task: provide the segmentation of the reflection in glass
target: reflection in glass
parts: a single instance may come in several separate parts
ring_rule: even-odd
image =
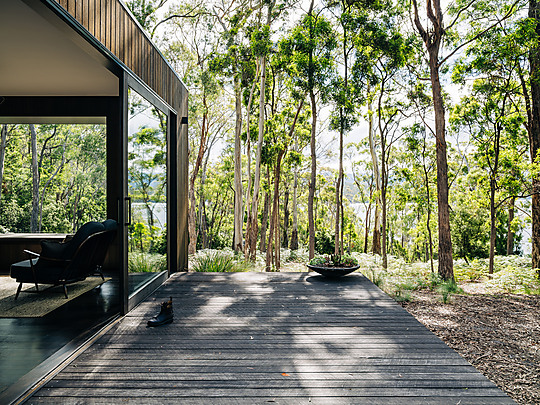
[[[167,116],[162,112],[133,90],[129,88],[128,157],[128,193],[131,200],[131,222],[128,235],[128,252],[129,290],[130,294],[136,291],[160,273],[167,270],[167,237],[166,222],[167,218],[166,195],[167,176],[166,172],[167,128]]]

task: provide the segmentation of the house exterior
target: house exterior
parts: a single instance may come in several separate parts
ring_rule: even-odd
[[[112,280],[116,283],[113,310],[109,306],[106,316],[99,318],[99,323],[127,313],[173,272],[187,271],[187,186],[188,182],[187,89],[170,65],[142,29],[125,5],[120,0],[1,0],[0,8],[0,124],[99,123],[106,126],[106,184],[107,218],[115,219],[119,224],[117,236],[109,251],[106,266]],[[161,114],[166,123],[166,209],[167,270],[139,282],[133,287],[128,269],[129,249],[128,240],[132,211],[129,181],[130,98],[135,95]],[[0,386],[0,403],[14,401],[40,377],[38,373],[28,372],[17,383]],[[5,235],[0,241],[0,257],[7,257],[11,254],[25,243]],[[45,371],[50,371],[67,356],[55,360],[47,357],[48,366]],[[10,263],[1,263],[0,274],[5,274]],[[95,330],[96,323],[89,322],[88,330]]]

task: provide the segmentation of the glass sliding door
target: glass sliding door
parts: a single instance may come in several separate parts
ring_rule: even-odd
[[[127,155],[128,175],[127,179],[128,201],[128,289],[130,298],[139,291],[157,278],[167,272],[167,133],[168,117],[165,113],[130,87],[128,93],[128,136]]]

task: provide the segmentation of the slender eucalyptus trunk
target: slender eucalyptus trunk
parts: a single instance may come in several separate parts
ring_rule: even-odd
[[[266,234],[268,226],[269,211],[270,199],[270,192],[265,192],[264,202],[263,209],[261,224],[260,233],[260,252],[267,252],[266,238]]]
[[[37,134],[35,130],[35,126],[31,123],[29,126],[30,131],[31,153],[32,158],[31,162],[32,174],[32,208],[30,222],[30,232],[38,232],[39,226],[39,169],[38,164],[37,141]]]
[[[493,274],[494,270],[495,242],[496,244],[496,207],[495,196],[497,184],[496,179],[498,173],[498,169],[500,146],[500,136],[502,128],[500,124],[496,124],[495,132],[493,165],[490,176],[490,241],[489,264],[489,274]]]
[[[310,90],[311,110],[312,115],[310,147],[311,155],[311,172],[309,185],[308,204],[308,220],[309,242],[309,259],[313,259],[315,252],[315,232],[314,209],[314,199],[316,187],[316,175],[317,171],[316,150],[316,134],[317,112],[316,100],[313,90]]]
[[[288,247],[289,243],[289,219],[290,215],[289,206],[289,200],[290,192],[288,186],[287,186],[285,190],[284,196],[283,207],[283,247]]]
[[[342,235],[343,214],[342,210],[343,206],[342,202],[343,192],[342,186],[343,176],[343,140],[344,136],[343,119],[343,108],[340,108],[340,120],[341,124],[339,138],[340,136],[339,151],[339,168],[337,181],[336,188],[336,207],[335,230],[335,246],[334,253],[338,255],[343,255],[343,233]]]
[[[261,155],[264,136],[265,120],[265,98],[266,76],[266,57],[262,55],[260,64],[261,70],[259,104],[259,129],[257,147],[255,171],[254,188],[252,204],[248,220],[246,243],[249,247],[249,254],[246,249],[246,255],[254,262],[256,255],[256,246],[258,229],[257,216],[260,188]]]
[[[294,169],[293,198],[293,205],[292,209],[293,211],[293,220],[291,236],[290,247],[291,250],[298,250],[298,211],[297,207],[298,203],[297,204],[298,195],[297,197],[298,181],[298,170],[296,166]]]
[[[370,226],[371,208],[371,202],[369,202],[367,210],[366,208],[365,225],[364,244],[364,253],[367,253],[368,247],[368,238]]]
[[[376,192],[374,219],[373,233],[372,252],[375,254],[381,254],[381,233],[380,217],[381,195],[381,182],[378,159],[376,151],[376,147],[374,138],[373,117],[371,106],[371,100],[368,103],[369,118],[368,135],[369,147],[372,161],[374,180],[375,180]]]
[[[236,253],[243,250],[243,205],[242,196],[243,196],[242,185],[241,145],[242,119],[242,97],[240,80],[237,76],[235,79],[235,90],[236,102],[235,106],[236,112],[236,118],[234,156],[234,191],[235,195],[234,202],[234,233],[233,248]]]
[[[284,151],[281,151],[278,156],[274,172],[274,181],[273,202],[270,220],[268,243],[266,254],[266,266],[265,271],[272,271],[273,253],[275,249],[276,253],[274,260],[275,270],[279,270],[279,263],[278,252],[280,248],[278,235],[279,233],[278,215],[279,207],[279,187],[281,166],[281,162]]]

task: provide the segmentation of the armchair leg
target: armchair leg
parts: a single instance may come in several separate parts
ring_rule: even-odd
[[[102,266],[98,265],[96,269],[96,272],[101,276],[102,280],[104,280],[104,276],[102,270]]]
[[[18,286],[15,298],[16,301],[21,291],[23,283],[22,282],[18,284],[20,285]]]
[[[68,300],[67,288],[65,284],[63,284],[63,288],[66,300],[67,298]]]

